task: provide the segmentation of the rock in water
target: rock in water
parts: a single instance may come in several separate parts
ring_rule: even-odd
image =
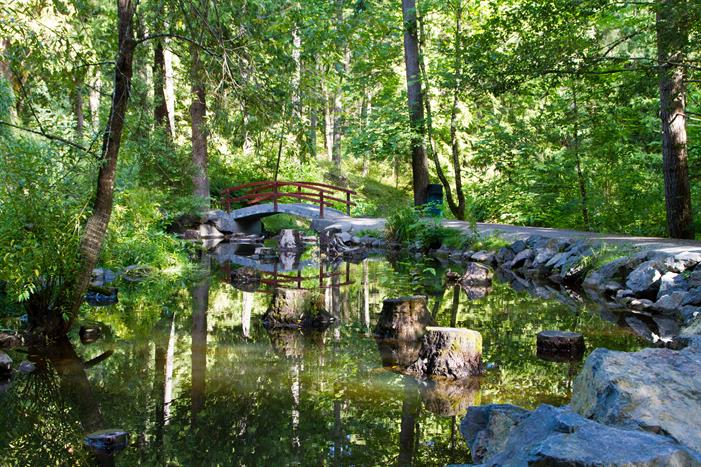
[[[542,405],[530,413],[522,413],[522,409],[499,406],[499,410],[471,407],[460,428],[472,448],[473,459],[487,466],[525,466],[529,465],[550,466],[633,466],[639,467],[666,466],[701,466],[701,455],[676,443],[667,437],[655,434],[606,426],[586,419],[564,408],[557,408],[547,405]],[[483,412],[478,417],[470,414],[475,410]]]
[[[107,429],[95,432],[88,435],[84,438],[84,443],[90,450],[112,453],[124,449],[128,444],[128,440],[129,436],[128,432],[118,429]]]
[[[692,338],[689,346],[679,351],[662,348],[658,349],[647,348],[634,353],[597,349],[587,359],[573,386],[572,409],[583,416],[603,423],[637,427],[650,431],[656,431],[664,433],[690,448],[701,451],[701,383],[701,338]]]
[[[497,454],[505,448],[509,436],[514,427],[527,417],[532,412],[516,406],[506,404],[504,405],[492,404],[490,405],[469,407],[465,416],[461,421],[460,430],[467,443],[471,453],[473,462],[480,463],[485,459]]]
[[[466,265],[465,273],[460,279],[460,283],[463,287],[470,286],[489,286],[492,282],[492,272],[488,267],[476,262],[471,262]]]
[[[585,348],[584,338],[582,334],[567,331],[549,330],[538,332],[537,339],[537,355],[542,358],[546,359],[560,357],[565,361],[582,359]]]
[[[376,325],[375,332],[378,337],[408,341],[417,341],[423,337],[427,326],[432,324],[433,320],[427,308],[425,296],[411,296],[392,299],[384,299],[381,314]]]
[[[299,251],[304,249],[305,245],[303,235],[299,231],[292,229],[283,229],[280,233],[278,241],[279,249],[281,251]]]
[[[476,331],[462,328],[434,327],[428,326],[423,338],[418,360],[408,368],[407,372],[421,378],[440,377],[451,379],[461,379],[482,374],[483,370],[482,363],[482,335]]]
[[[4,351],[0,351],[0,376],[5,376],[11,373],[12,369],[12,365],[13,361]]]

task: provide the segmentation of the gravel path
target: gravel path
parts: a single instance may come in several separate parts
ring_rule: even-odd
[[[701,252],[701,241],[648,237],[641,237],[570,230],[536,227],[517,226],[501,224],[477,223],[477,231],[484,235],[497,234],[506,239],[513,241],[526,238],[535,234],[553,238],[583,238],[615,245],[628,246],[642,250],[651,250],[675,253],[686,251]],[[379,218],[340,218],[336,221],[343,220],[352,224],[354,232],[365,230],[382,230],[386,220]],[[469,233],[470,229],[469,223],[461,221],[445,220],[441,223],[447,227],[463,230]]]

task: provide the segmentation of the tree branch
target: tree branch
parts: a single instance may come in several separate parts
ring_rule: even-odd
[[[34,134],[41,136],[49,140],[63,143],[73,147],[89,154],[89,150],[77,143],[71,141],[59,136],[46,133],[43,128],[38,131],[33,129],[20,126],[7,122],[0,120],[0,124]]]
[[[189,37],[174,33],[162,33],[158,34],[153,34],[145,36],[135,41],[135,45],[138,45],[149,40],[160,38],[172,38],[182,40],[194,45],[202,50],[206,53],[211,56],[215,56],[216,55],[213,51],[202,44]]]

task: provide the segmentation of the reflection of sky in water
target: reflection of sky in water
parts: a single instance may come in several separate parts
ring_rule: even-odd
[[[89,318],[109,326],[113,335],[87,346],[72,338],[75,351],[70,348],[44,370],[16,378],[14,385],[2,396],[2,426],[11,428],[0,433],[0,456],[11,464],[85,461],[80,439],[93,426],[124,428],[132,434],[132,445],[116,457],[117,465],[149,464],[208,465],[216,464],[275,465],[368,465],[410,463],[425,465],[466,462],[469,457],[457,425],[469,404],[510,403],[532,408],[543,402],[562,404],[568,402],[571,380],[579,366],[541,361],[535,357],[535,335],[542,329],[577,330],[586,336],[588,351],[599,346],[631,350],[639,345],[633,337],[584,309],[518,292],[504,283],[496,283],[490,294],[480,300],[468,300],[465,291],[443,288],[444,269],[435,264],[371,259],[355,264],[324,268],[320,292],[326,308],[337,320],[324,332],[284,330],[267,331],[260,320],[272,298],[265,284],[256,292],[238,290],[226,282],[236,267],[212,265],[212,274],[192,284],[160,286],[148,283],[121,289],[119,305],[89,310]],[[371,332],[385,298],[417,293],[428,295],[428,307],[438,323],[480,330],[484,339],[484,360],[491,368],[483,378],[459,383],[420,383],[382,368],[380,352]],[[307,267],[292,285],[308,288],[319,287],[319,268]],[[85,371],[80,364],[112,349],[115,354]],[[288,266],[283,274],[298,277]],[[554,293],[542,287],[538,296]],[[16,362],[27,357],[14,352]]]

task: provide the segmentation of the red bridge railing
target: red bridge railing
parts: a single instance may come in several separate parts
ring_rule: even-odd
[[[247,205],[253,205],[263,202],[274,202],[274,212],[278,212],[278,199],[287,198],[311,203],[319,206],[320,217],[324,218],[324,207],[333,207],[339,204],[346,206],[346,213],[350,216],[350,207],[356,204],[351,201],[351,195],[356,195],[355,191],[332,185],[320,183],[308,182],[273,181],[259,181],[227,188],[222,191],[222,206],[230,213],[232,204],[240,203]]]

